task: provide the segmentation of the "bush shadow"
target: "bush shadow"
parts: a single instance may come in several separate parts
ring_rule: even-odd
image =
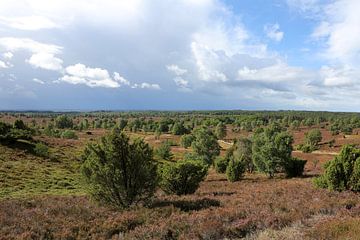
[[[192,200],[157,200],[150,204],[149,208],[154,208],[170,206],[174,206],[175,208],[179,208],[180,210],[185,212],[194,211],[198,211],[204,209],[206,209],[212,207],[220,207],[220,204],[221,205],[219,200],[207,198],[202,198],[204,199]]]

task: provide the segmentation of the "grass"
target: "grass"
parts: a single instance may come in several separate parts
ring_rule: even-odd
[[[80,164],[77,160],[73,161],[75,159],[74,155],[69,158],[73,153],[71,153],[69,148],[61,154],[57,154],[56,152],[52,151],[52,158],[45,159],[34,155],[25,150],[14,149],[0,145],[0,198],[23,197],[46,194],[49,195],[76,195],[85,193],[79,168]]]

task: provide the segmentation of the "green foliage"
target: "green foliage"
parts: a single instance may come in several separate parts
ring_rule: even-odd
[[[298,177],[303,175],[305,165],[307,161],[305,160],[294,158],[290,158],[292,159],[288,161],[285,166],[285,172],[288,178],[289,177]]]
[[[273,177],[275,173],[284,171],[286,165],[291,159],[292,145],[293,141],[293,137],[288,133],[284,131],[277,125],[272,125],[264,129],[260,129],[254,134],[253,139],[252,151],[253,155],[253,161],[258,170],[265,173],[270,177]]]
[[[157,176],[156,165],[153,159],[152,148],[141,139],[137,139],[130,143],[129,138],[122,132],[118,128],[114,128],[112,133],[102,138],[100,144],[89,144],[84,151],[84,162],[82,166],[82,171],[89,185],[89,190],[93,197],[99,201],[109,204],[118,208],[126,208],[140,201],[146,201],[153,195],[157,182]]]
[[[189,160],[183,160],[173,163],[167,163],[162,166],[160,170],[161,179],[160,186],[163,191],[169,194],[183,195],[188,194],[192,194],[198,189],[200,182],[204,180],[205,176],[207,175],[208,169],[207,165],[199,161]]]
[[[304,152],[311,152],[317,149],[318,149],[318,145],[319,143],[322,139],[322,135],[319,129],[313,129],[306,133],[305,134],[305,143],[298,147]]]
[[[49,155],[49,150],[48,146],[43,143],[40,142],[35,144],[34,151],[35,155],[46,158],[49,157],[50,153]]]
[[[215,160],[214,162],[215,166],[215,169],[217,173],[225,173],[226,171],[226,169],[228,165],[229,159],[225,157],[218,156]]]
[[[177,135],[182,135],[187,133],[189,131],[184,127],[184,123],[182,122],[175,122],[175,123],[172,128],[172,134]]]
[[[339,155],[325,165],[325,171],[323,175],[314,180],[315,186],[323,188],[327,188],[331,190],[341,191],[345,190],[360,191],[360,154],[360,149],[357,148],[351,145],[344,145]]]
[[[243,162],[244,161],[231,159],[228,164],[228,165],[226,169],[226,173],[228,181],[232,182],[239,181],[242,177],[244,174],[246,170],[245,163]]]
[[[170,142],[166,141],[165,140],[156,150],[156,155],[160,157],[162,159],[167,160],[171,160],[173,157],[173,155],[171,151],[171,146]]]
[[[182,136],[180,142],[181,140],[181,145],[185,148],[186,148],[190,147],[195,138],[194,137],[192,134],[187,134]]]
[[[61,115],[57,117],[55,121],[55,126],[60,129],[71,128],[73,127],[73,122],[71,118],[66,115]]]
[[[120,130],[124,130],[128,123],[128,121],[124,119],[121,119],[119,123],[119,126]]]
[[[232,156],[233,154],[235,160],[242,161],[245,165],[246,170],[251,173],[254,169],[254,165],[252,157],[252,142],[249,138],[243,137],[241,137],[235,141],[233,146],[232,149]]]
[[[209,165],[213,163],[214,158],[220,154],[220,147],[217,141],[217,139],[211,130],[205,127],[204,127],[197,129],[194,134],[195,139],[192,143],[192,148],[196,154],[197,154],[203,157],[207,164],[209,164]]]
[[[61,133],[61,138],[68,139],[78,139],[78,137],[75,132],[75,131],[70,130],[66,130]]]
[[[226,126],[223,122],[219,122],[216,127],[215,132],[216,135],[218,139],[222,139],[226,137]]]
[[[21,119],[16,119],[13,126],[15,129],[28,130],[28,128],[25,124]]]
[[[6,123],[0,122],[0,143],[11,143],[20,139],[25,140],[31,140],[32,138],[32,133],[30,130],[26,129],[21,129],[15,128],[12,126]]]

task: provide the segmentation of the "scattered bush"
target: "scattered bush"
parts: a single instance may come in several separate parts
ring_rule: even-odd
[[[327,188],[331,190],[341,191],[345,190],[360,191],[360,150],[354,146],[350,145],[344,145],[339,155],[332,160],[328,162],[325,166],[325,171],[323,175],[319,177],[314,180],[314,184],[318,187],[323,188]]]
[[[150,199],[154,192],[157,184],[157,174],[156,165],[153,159],[152,148],[141,139],[136,139],[131,144],[128,137],[118,128],[114,128],[112,133],[102,138],[99,144],[88,144],[83,155],[84,162],[82,166],[82,171],[89,185],[89,190],[92,196],[99,201],[109,204],[118,208],[126,208],[141,201],[145,201]]]
[[[215,132],[218,139],[222,139],[226,137],[227,133],[226,132],[226,125],[222,122],[220,122],[216,127]]]
[[[188,135],[183,135],[181,138],[181,145],[185,148],[186,148],[190,147],[192,143],[194,140],[194,136],[191,134],[186,134]]]
[[[201,156],[203,156],[207,164],[211,165],[213,162],[214,158],[220,154],[220,147],[217,141],[216,137],[211,130],[205,127],[196,130],[194,135],[195,139],[192,143],[192,147],[195,153]]]
[[[60,115],[62,116],[58,116],[55,121],[55,126],[60,129],[68,128],[72,128],[73,126],[73,122],[71,118],[66,115]]]
[[[264,129],[258,129],[253,137],[253,143],[252,147],[253,159],[254,163],[259,171],[266,173],[269,177],[273,177],[275,173],[285,171],[285,167],[292,158],[291,156],[292,150],[293,137],[288,133],[284,131],[277,125],[272,125]]]
[[[182,160],[175,163],[167,163],[162,166],[160,170],[160,174],[161,178],[160,186],[163,191],[169,194],[183,195],[187,194],[191,194],[195,192],[198,188],[201,181],[203,181],[208,171],[208,166],[200,161],[188,160]]]
[[[227,165],[228,167],[228,162],[229,162],[227,158],[226,157],[222,157],[220,156],[216,158],[214,163],[215,165],[215,169],[217,173],[225,173],[226,171]]]
[[[171,146],[169,142],[168,141],[164,141],[156,150],[156,155],[160,157],[162,159],[167,160],[171,160],[173,157],[173,155],[171,151]]]
[[[228,181],[232,182],[239,181],[245,173],[246,169],[244,162],[242,161],[231,159],[233,160],[230,160],[226,169],[226,173]]]
[[[75,131],[70,130],[66,130],[61,133],[61,138],[68,139],[78,139],[78,137],[75,132]]]
[[[36,143],[34,148],[34,152],[37,156],[44,157],[49,157],[49,150],[48,146],[40,142],[38,143]]]

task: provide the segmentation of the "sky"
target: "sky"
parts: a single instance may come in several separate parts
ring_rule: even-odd
[[[354,0],[152,0],[0,0],[0,110],[201,110],[224,109],[265,110],[289,109],[299,110],[360,111],[360,0]]]

